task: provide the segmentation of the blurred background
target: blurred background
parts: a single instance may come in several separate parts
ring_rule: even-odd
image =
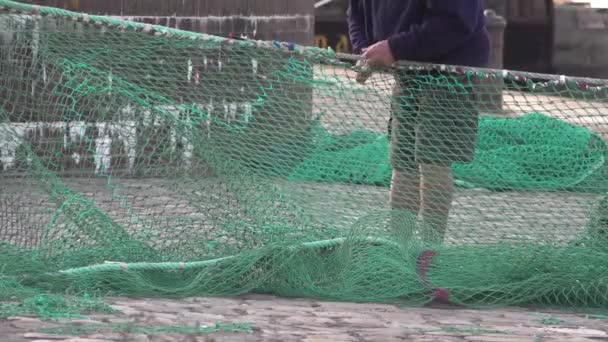
[[[493,60],[493,67],[503,66],[509,69],[604,78],[608,77],[608,0],[581,1],[553,0],[484,0],[484,7],[493,11],[500,17],[489,16],[488,25],[493,37],[495,52]],[[322,47],[329,46],[335,50],[346,52],[349,48],[344,13],[348,5],[348,0],[324,0],[315,3],[315,43]]]
[[[345,16],[348,0],[138,0],[28,0],[24,2],[61,7],[71,10],[124,17],[133,20],[219,35],[245,36],[257,39],[277,39],[328,48],[341,52],[350,52]],[[484,0],[484,5],[488,10],[488,21],[493,40],[494,50],[491,67],[538,72],[602,78],[608,78],[608,0]]]

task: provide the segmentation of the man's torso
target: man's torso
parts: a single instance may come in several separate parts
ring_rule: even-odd
[[[371,44],[388,38],[396,34],[410,30],[412,26],[422,24],[429,7],[433,0],[360,0],[359,4],[364,15],[366,35]],[[480,7],[476,15],[477,21],[475,30],[468,41],[464,42],[452,51],[442,56],[435,56],[430,60],[418,61],[423,62],[475,66],[486,66],[489,51],[488,34],[485,27],[485,18]],[[441,2],[450,0],[437,0]]]

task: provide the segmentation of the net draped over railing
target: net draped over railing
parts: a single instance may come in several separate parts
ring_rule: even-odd
[[[375,70],[365,84],[356,82],[357,66],[330,51],[284,43],[235,40],[0,0],[0,285],[0,302],[24,301],[25,305],[3,304],[0,312],[32,311],[40,294],[92,293],[165,297],[227,295],[258,292],[336,300],[423,303],[438,297],[466,305],[543,304],[569,306],[608,306],[608,299],[607,180],[608,91],[603,80],[585,82],[558,77],[424,64],[400,64],[392,68]],[[425,238],[425,222],[416,212],[391,210],[389,191],[392,170],[388,124],[396,99],[408,114],[442,118],[426,139],[431,150],[434,140],[469,127],[459,121],[458,113],[480,113],[475,125],[474,159],[450,165],[456,186],[443,242]],[[402,77],[409,78],[398,94],[393,92]],[[413,98],[422,103],[416,112]]]

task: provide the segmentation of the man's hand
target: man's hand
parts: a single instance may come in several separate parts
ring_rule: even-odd
[[[363,58],[371,65],[390,66],[396,61],[393,55],[387,40],[383,40],[363,50]]]
[[[371,71],[369,66],[365,60],[359,60],[356,65],[357,67],[361,69],[357,74],[356,77],[356,81],[361,84],[364,84],[371,75]]]
[[[373,66],[391,66],[395,61],[394,57],[390,48],[388,41],[384,40],[373,45],[367,48],[362,49],[363,55],[362,53],[363,60],[360,60],[356,65],[363,70],[357,73],[356,81],[362,84],[364,84],[371,75],[371,70],[369,69]]]

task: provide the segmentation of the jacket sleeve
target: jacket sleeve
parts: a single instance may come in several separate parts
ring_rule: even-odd
[[[470,37],[478,27],[478,20],[485,20],[479,16],[481,5],[481,0],[427,0],[424,18],[419,25],[414,25],[407,31],[396,34],[388,39],[389,46],[396,60],[411,60],[422,61],[444,55]]]
[[[368,47],[369,43],[365,31],[365,22],[363,13],[361,11],[360,0],[349,0],[349,4],[347,12],[347,17],[348,29],[353,51],[356,54],[360,54],[362,49]]]

